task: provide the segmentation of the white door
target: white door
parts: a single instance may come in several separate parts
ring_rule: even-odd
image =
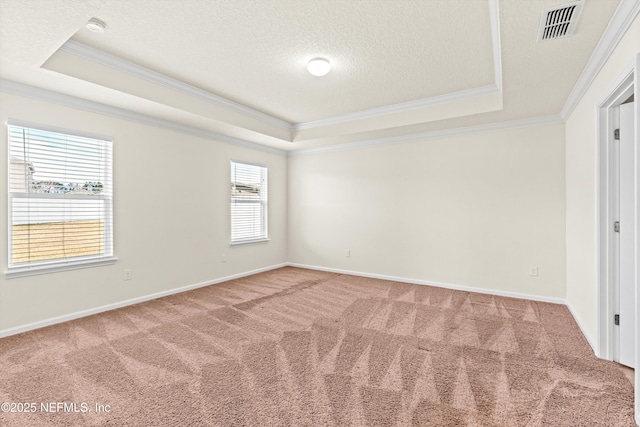
[[[620,104],[620,132],[619,151],[620,155],[619,168],[619,208],[619,296],[619,363],[632,367],[635,363],[635,342],[636,338],[634,300],[635,302],[634,282],[635,256],[634,244],[635,228],[634,208],[633,204],[634,196],[634,142],[633,103]]]

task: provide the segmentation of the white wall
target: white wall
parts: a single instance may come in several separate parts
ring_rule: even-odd
[[[636,18],[631,26],[568,118],[566,124],[566,177],[567,245],[567,302],[577,320],[582,326],[588,340],[592,343],[598,343],[598,315],[597,298],[598,292],[596,235],[597,225],[597,172],[596,168],[597,138],[597,106],[604,100],[624,71],[640,50],[640,18]]]
[[[552,298],[565,299],[565,168],[564,123],[559,123],[503,130],[424,141],[329,152],[300,154],[289,158],[289,262],[325,268],[339,269]],[[539,266],[539,277],[529,277],[528,267]],[[345,257],[345,249],[351,249],[351,258]]]
[[[115,265],[6,280],[0,272],[0,332],[23,325],[148,295],[272,266],[286,262],[286,196],[287,160],[285,156],[236,146],[10,94],[0,93],[0,122],[5,123],[8,118],[76,130],[112,136],[114,141],[114,195],[115,255],[120,259]],[[229,190],[229,159],[265,164],[269,167],[269,210],[270,243],[230,247]],[[0,271],[7,270],[7,137],[5,129],[0,135],[0,182],[0,243]],[[133,269],[133,281],[123,281],[123,269]],[[222,253],[227,254],[227,263],[220,263]]]

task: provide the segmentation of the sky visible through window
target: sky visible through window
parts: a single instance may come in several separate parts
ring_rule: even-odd
[[[20,127],[10,127],[11,160],[17,167],[11,172],[15,175],[21,166],[21,173],[32,180],[31,192],[43,192],[42,188],[50,188],[52,184],[61,184],[65,192],[76,190],[88,183],[102,183],[106,181],[104,164],[106,153],[104,141],[88,138],[35,129],[27,129]],[[13,187],[12,191],[20,191]],[[48,187],[42,183],[50,184]]]

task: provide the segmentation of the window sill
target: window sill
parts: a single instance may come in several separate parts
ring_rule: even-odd
[[[259,239],[247,240],[232,242],[231,241],[230,246],[238,246],[250,244],[261,243],[268,242],[271,240],[268,238],[261,238]]]
[[[71,262],[64,264],[57,263],[53,264],[43,265],[28,267],[15,267],[10,269],[5,272],[5,277],[8,279],[59,272],[96,267],[115,264],[119,258],[116,257],[103,258],[90,260]]]

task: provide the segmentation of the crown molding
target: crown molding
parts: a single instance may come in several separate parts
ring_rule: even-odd
[[[517,120],[498,122],[480,125],[435,131],[392,137],[368,140],[353,143],[339,144],[334,145],[308,149],[294,150],[288,152],[288,156],[292,157],[300,155],[349,150],[382,145],[430,140],[473,133],[479,133],[514,128],[536,126],[564,122],[560,115],[546,116]]]
[[[99,103],[4,79],[0,79],[0,92],[11,93],[86,111],[192,135],[215,141],[227,143],[246,148],[278,155],[293,156],[325,152],[340,151],[381,145],[428,140],[472,133],[477,133],[505,129],[540,125],[563,122],[562,116],[555,115],[526,119],[492,123],[483,125],[457,128],[392,137],[300,150],[286,151],[245,140],[198,128],[173,122]]]
[[[214,105],[237,112],[243,115],[292,132],[292,127],[290,123],[244,105],[206,91],[136,64],[73,40],[69,40],[61,46],[60,50],[83,58],[151,82],[199,99]]]
[[[364,110],[318,120],[295,124],[293,126],[294,131],[306,130],[319,127],[338,124],[359,119],[366,119],[389,114],[400,113],[415,109],[433,106],[472,98],[501,91],[496,85],[490,85],[482,87],[441,95],[417,100]]]
[[[499,8],[498,0],[488,0],[489,4],[489,15],[491,31],[493,56],[494,76],[494,83],[498,90],[502,91],[502,69],[501,52],[500,31]]]
[[[640,11],[640,0],[621,0],[604,32],[585,67],[572,90],[560,113],[561,117],[566,120],[582,98],[610,56],[637,16]]]
[[[563,121],[561,116],[555,115],[466,127],[392,137],[300,150],[286,151],[245,140],[224,135],[216,132],[203,130],[198,128],[173,122],[99,103],[4,79],[0,79],[0,91],[28,97],[86,111],[166,129],[259,151],[280,155],[294,156],[314,153],[349,150],[373,146],[434,139],[466,134],[492,131],[496,130],[549,124]]]
[[[203,130],[198,128],[169,121],[87,100],[8,80],[0,79],[0,91],[28,97],[86,111],[166,129],[220,142],[223,142],[250,149],[280,155],[286,155],[285,151],[275,148],[266,146],[249,141],[224,135],[216,132]]]
[[[372,118],[383,115],[399,113],[416,109],[467,99],[502,91],[502,69],[500,39],[500,28],[498,0],[488,0],[489,17],[493,58],[494,76],[493,84],[475,88],[407,102],[363,110],[317,120],[299,123],[290,123],[263,112],[206,91],[105,52],[73,40],[69,40],[61,46],[60,50],[100,64],[110,68],[151,82],[199,99],[222,108],[228,109],[249,117],[291,132],[337,124],[354,120]]]
[[[493,84],[466,90],[390,105],[379,107],[311,121],[293,124],[292,128],[293,132],[343,123],[354,120],[371,118],[389,114],[400,113],[416,109],[467,99],[502,91],[502,69],[500,35],[500,25],[498,0],[487,0],[489,7],[489,17],[493,58],[494,76]]]

